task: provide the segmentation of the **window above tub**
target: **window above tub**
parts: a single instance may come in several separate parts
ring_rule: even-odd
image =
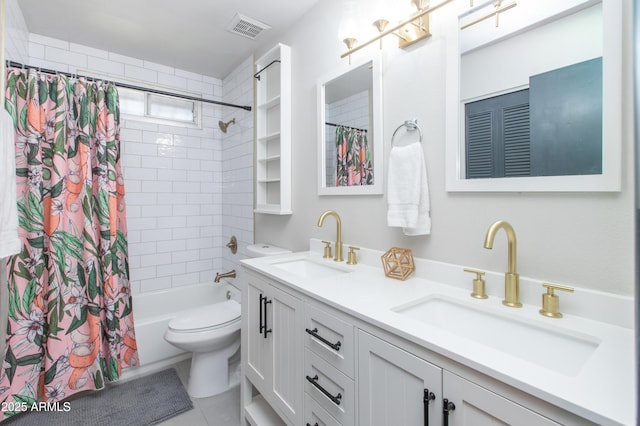
[[[156,94],[128,88],[118,88],[120,103],[120,109],[125,118],[132,118],[143,121],[186,127],[200,127],[200,106],[199,102],[191,100],[187,100],[174,97]]]

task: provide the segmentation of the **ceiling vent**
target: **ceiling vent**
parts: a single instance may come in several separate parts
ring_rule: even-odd
[[[270,26],[259,21],[237,13],[226,28],[226,30],[232,33],[246,37],[254,40],[263,30],[267,30],[271,28]]]

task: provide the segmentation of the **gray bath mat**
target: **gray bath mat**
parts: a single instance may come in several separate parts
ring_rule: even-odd
[[[154,425],[192,409],[193,405],[174,369],[168,369],[163,371],[137,379],[111,385],[100,391],[92,392],[68,402],[69,411],[62,411],[63,403],[60,403],[61,411],[33,411],[15,416],[0,423],[3,426],[76,426],[139,426]]]

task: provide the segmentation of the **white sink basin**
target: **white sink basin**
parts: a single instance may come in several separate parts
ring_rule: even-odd
[[[290,259],[279,262],[272,263],[273,266],[292,274],[305,278],[323,278],[351,272],[351,270],[337,265],[332,265],[322,262],[313,260],[305,257],[306,258],[300,258]]]
[[[393,311],[454,334],[474,341],[511,355],[545,367],[565,375],[573,376],[578,374],[585,363],[600,344],[600,338],[568,330],[563,330],[553,325],[530,323],[510,315],[487,309],[483,309],[464,302],[439,296],[433,296],[426,299],[397,307]]]

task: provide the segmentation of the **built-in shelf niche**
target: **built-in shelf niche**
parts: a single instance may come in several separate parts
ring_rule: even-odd
[[[291,74],[290,46],[279,44],[255,62],[255,71],[258,77],[254,80],[256,99],[255,120],[256,135],[255,154],[255,213],[285,215],[292,214],[291,205],[291,92],[290,84]]]

